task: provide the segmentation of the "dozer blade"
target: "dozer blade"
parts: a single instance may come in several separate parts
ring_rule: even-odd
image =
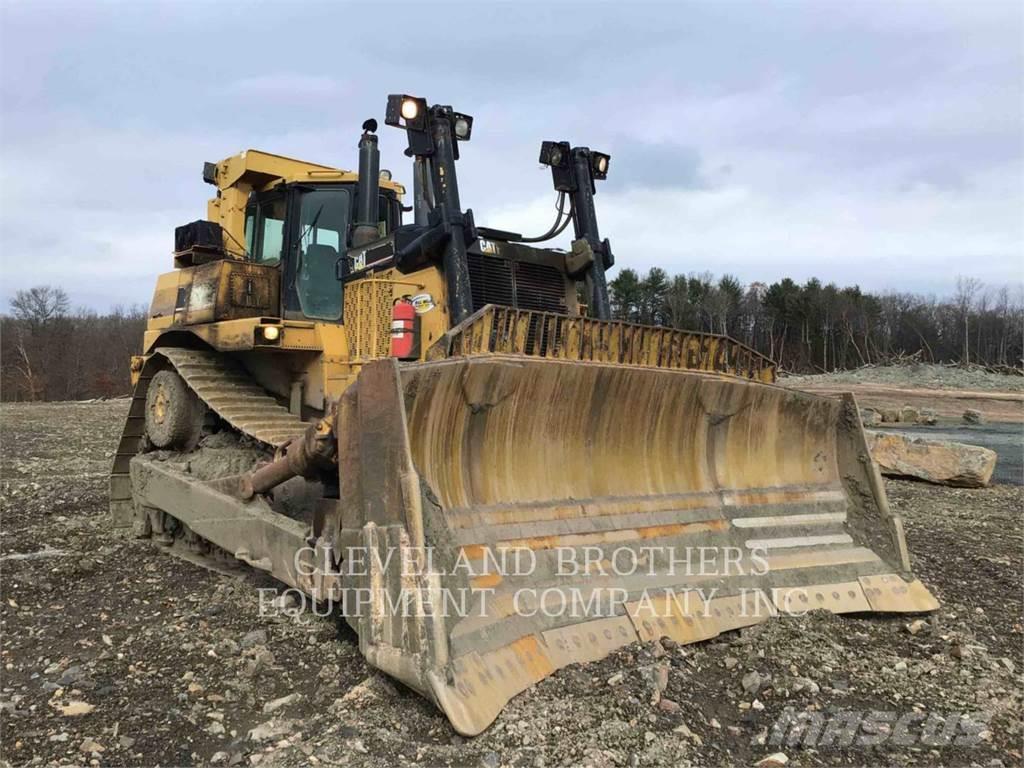
[[[832,399],[723,375],[486,354],[401,366],[386,360],[368,365],[340,403],[338,422],[341,496],[337,526],[320,534],[336,550],[350,553],[344,566],[346,609],[367,660],[433,699],[461,734],[474,735],[488,726],[509,699],[562,666],[595,660],[628,643],[667,636],[686,644],[787,613],[824,609],[837,613],[872,611],[921,612],[938,607],[930,592],[912,576],[900,518],[889,509],[877,469],[869,455],[854,398]]]

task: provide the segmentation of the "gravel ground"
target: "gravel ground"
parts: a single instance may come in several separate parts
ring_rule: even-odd
[[[787,375],[783,378],[786,384],[875,384],[899,387],[950,390],[1024,392],[1024,376],[991,373],[979,368],[963,368],[919,363],[899,366],[867,367],[850,371],[815,375]]]
[[[860,406],[878,409],[899,409],[905,406],[931,411],[937,418],[939,426],[950,427],[963,424],[964,413],[968,410],[977,411],[984,422],[1013,425],[1021,437],[1017,444],[1024,444],[1024,376],[996,374],[977,369],[965,369],[920,364],[914,365],[859,369],[854,371],[808,376],[782,376],[779,381],[781,385],[828,396],[836,396],[843,392],[854,392]]]
[[[127,402],[6,405],[0,408],[3,444],[0,460],[0,629],[2,759],[13,765],[429,765],[486,766],[753,765],[775,753],[785,753],[789,765],[1020,765],[1022,757],[1022,489],[1009,486],[963,491],[895,481],[888,484],[892,502],[904,515],[916,571],[942,602],[941,610],[916,622],[914,617],[839,617],[817,613],[735,632],[692,647],[657,643],[627,647],[602,662],[564,669],[512,701],[492,728],[476,739],[461,739],[428,702],[368,668],[351,634],[327,616],[259,616],[259,589],[272,586],[246,570],[219,574],[162,553],[150,544],[106,528],[106,472]],[[853,744],[838,738],[814,740],[773,726],[802,712],[829,724],[872,711],[894,714],[861,721]],[[919,736],[947,718],[963,734],[974,729],[976,744],[942,744]],[[960,713],[982,713],[959,722]],[[902,739],[899,723],[911,723]]]

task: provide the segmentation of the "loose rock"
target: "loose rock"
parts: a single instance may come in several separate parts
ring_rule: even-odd
[[[750,694],[756,694],[768,679],[756,671],[752,671],[743,676],[741,683],[743,690]]]
[[[248,732],[247,737],[250,741],[261,742],[279,738],[288,734],[293,730],[293,721],[289,720],[276,721],[272,720],[264,723],[252,729]]]
[[[882,422],[882,415],[878,410],[871,408],[861,408],[861,418],[862,422],[865,427],[872,427],[880,425]]]
[[[928,627],[927,622],[921,619],[917,619],[906,625],[906,630],[912,635],[916,635]]]
[[[677,702],[666,698],[661,698],[656,706],[663,712],[672,713],[678,712],[681,708]]]
[[[872,456],[878,464],[883,474],[893,476],[911,477],[934,483],[962,487],[983,487],[988,485],[994,471],[997,457],[995,452],[985,448],[953,442],[906,437],[902,435],[868,431],[868,441]]]
[[[66,717],[73,717],[91,713],[95,708],[95,706],[83,701],[71,701],[67,704],[59,707],[61,714]]]
[[[964,412],[962,417],[964,422],[970,424],[980,424],[985,422],[984,416],[981,411],[974,409],[966,409]]]
[[[296,692],[268,702],[263,707],[263,714],[270,714],[280,709],[294,704],[299,702],[304,698],[301,694]]]
[[[920,412],[914,407],[904,405],[899,412],[899,421],[906,423],[917,423],[920,419]]]
[[[240,647],[244,650],[267,644],[267,636],[266,631],[261,629],[251,631],[244,635],[240,643]]]
[[[92,739],[86,738],[79,747],[79,751],[86,753],[101,753],[105,751],[105,748],[99,743]]]
[[[392,683],[381,675],[374,675],[367,678],[349,690],[339,701],[347,703],[358,702],[363,700],[394,696],[397,692]]]

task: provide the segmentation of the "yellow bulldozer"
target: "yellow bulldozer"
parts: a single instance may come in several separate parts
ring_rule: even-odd
[[[455,163],[474,126],[471,116],[400,93],[388,98],[385,123],[405,131],[413,178],[412,206],[403,206],[405,189],[381,169],[375,120],[364,122],[356,173],[250,150],[203,168],[203,180],[217,188],[206,218],[175,230],[174,270],[158,277],[141,355],[132,359],[133,398],[109,479],[112,520],[166,546],[234,557],[338,611],[357,633],[367,661],[432,700],[464,736],[483,731],[513,696],[565,665],[596,660],[629,643],[668,637],[687,644],[783,615],[817,609],[835,612],[928,612],[937,602],[912,574],[901,519],[889,506],[851,395],[836,400],[777,386],[772,361],[729,337],[612,320],[605,273],[613,264],[611,244],[599,234],[593,193],[609,172],[610,156],[562,141],[543,142],[539,161],[550,168],[558,207],[553,227],[537,238],[479,226],[459,198]],[[572,224],[570,250],[540,247]]]

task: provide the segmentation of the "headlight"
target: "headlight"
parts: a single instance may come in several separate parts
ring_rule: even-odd
[[[390,126],[399,127],[414,130],[424,130],[427,125],[427,105],[425,99],[402,94],[390,94],[388,98],[387,109],[385,117],[385,123]]]
[[[453,113],[453,129],[456,139],[463,141],[468,141],[471,135],[473,119],[471,116],[458,113]]]
[[[415,119],[419,113],[419,106],[415,99],[409,98],[404,98],[401,105],[401,114],[404,119],[409,120]]]
[[[280,337],[280,328],[276,326],[262,326],[261,329],[263,337],[266,341],[274,342]]]
[[[382,169],[379,173],[380,180],[385,181],[392,181],[392,174],[390,170],[386,169]]]
[[[556,168],[564,166],[568,159],[570,151],[570,146],[568,142],[543,141],[542,143],[539,160],[541,164],[548,165]]]

